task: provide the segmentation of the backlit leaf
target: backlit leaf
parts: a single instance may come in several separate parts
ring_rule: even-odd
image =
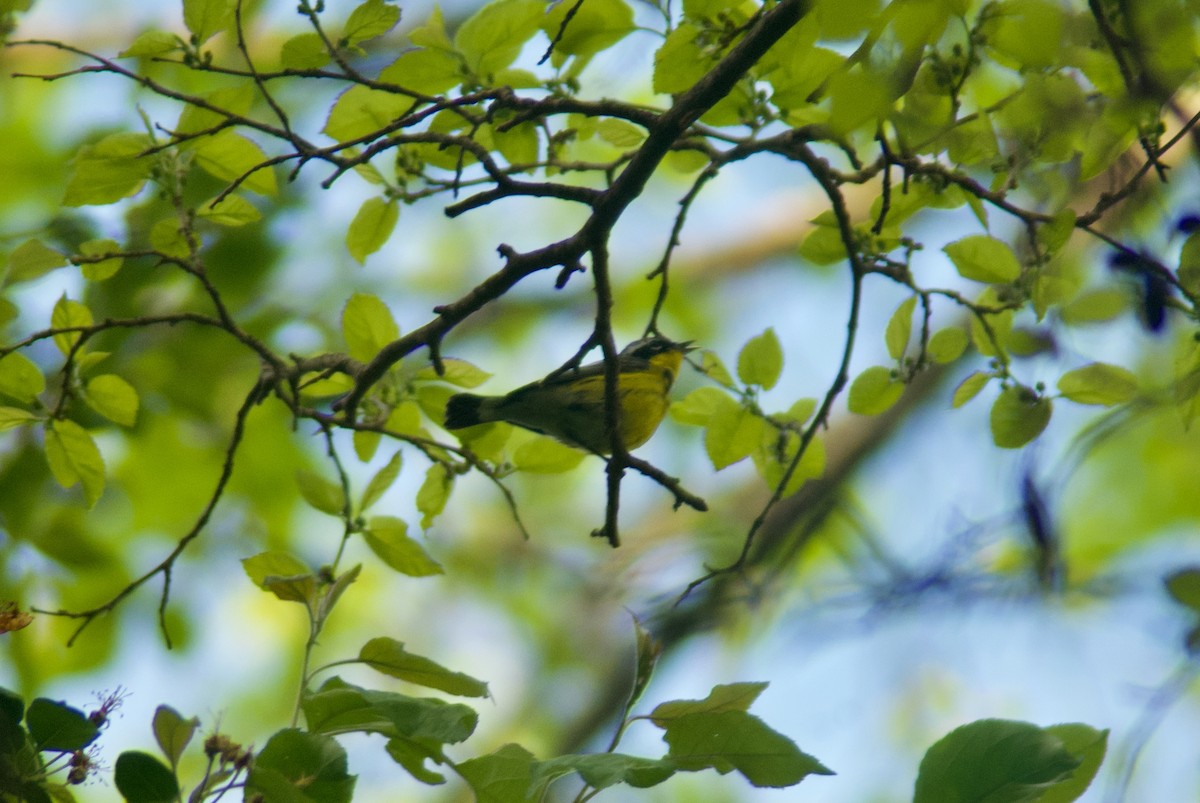
[[[88,432],[71,420],[53,420],[46,423],[45,434],[45,451],[48,464],[55,479],[62,487],[69,488],[78,483],[82,486],[87,506],[92,508],[102,494],[105,483],[105,465],[98,448]]]

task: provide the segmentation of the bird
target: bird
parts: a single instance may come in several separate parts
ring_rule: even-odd
[[[606,426],[604,361],[598,361],[575,369],[557,372],[498,397],[461,393],[450,397],[447,402],[444,423],[447,430],[457,430],[489,422],[502,421],[552,437],[570,446],[601,455],[611,453],[612,440]],[[644,444],[656,431],[670,404],[668,394],[679,372],[684,355],[691,350],[691,341],[675,342],[658,334],[629,343],[617,356],[617,395],[620,407],[619,425],[622,443],[627,451]]]

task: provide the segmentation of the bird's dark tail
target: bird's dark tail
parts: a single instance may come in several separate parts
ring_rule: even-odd
[[[454,430],[472,426],[483,423],[480,416],[481,406],[486,397],[470,394],[457,394],[449,398],[446,407],[444,426],[449,430]]]

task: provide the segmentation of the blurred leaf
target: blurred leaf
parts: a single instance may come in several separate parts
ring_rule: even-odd
[[[1069,777],[1082,761],[1069,753],[1059,738],[1032,724],[988,718],[959,727],[930,747],[921,763],[913,799],[914,803],[943,803],[948,800],[1009,802],[1034,801],[1055,784]]]
[[[179,760],[200,725],[199,719],[194,717],[185,719],[174,709],[166,705],[161,705],[156,709],[153,719],[153,730],[157,744],[169,761],[172,767],[177,766]]]
[[[1105,756],[1109,731],[1096,729],[1082,723],[1068,723],[1046,727],[1045,732],[1060,739],[1067,750],[1081,762],[1069,777],[1057,783],[1039,797],[1035,798],[1035,803],[1069,803],[1077,799],[1088,789],[1095,777]]]
[[[92,326],[94,322],[92,314],[88,307],[67,297],[65,292],[55,304],[51,316],[51,326],[55,329],[78,329]],[[54,335],[54,341],[61,353],[65,356],[70,354],[73,348],[83,335],[80,331],[63,331]]]
[[[585,452],[565,445],[549,437],[543,436],[533,436],[515,448],[512,455],[512,463],[518,470],[530,473],[561,473],[575,468],[586,456]]]
[[[297,801],[318,801],[322,803],[348,803],[352,799],[356,777],[349,774],[346,753],[337,741],[319,733],[308,733],[293,728],[275,733],[255,758],[246,781],[246,795],[261,794],[265,800]]]
[[[81,484],[87,506],[92,508],[102,494],[105,483],[105,467],[103,459],[90,434],[71,420],[51,420],[46,422],[45,435],[45,454],[55,480],[64,488],[70,488],[77,483]]]
[[[622,782],[636,788],[644,788],[656,785],[673,775],[677,768],[670,760],[657,760],[614,753],[599,753],[561,756],[534,764],[529,788],[540,799],[545,795],[550,784],[554,781],[573,772],[578,774],[588,786],[597,789],[604,789]]]
[[[430,557],[422,546],[407,535],[407,525],[403,520],[389,516],[377,516],[370,519],[368,528],[363,531],[363,535],[368,545],[377,556],[393,569],[403,574],[416,577],[430,576],[444,573],[442,567]]]
[[[445,465],[441,463],[434,463],[428,469],[424,480],[416,495],[416,503],[417,509],[422,515],[420,525],[423,530],[428,530],[437,516],[441,514],[444,509],[454,485],[454,476],[448,472]]]
[[[885,411],[895,404],[903,394],[904,384],[893,377],[891,369],[881,366],[874,366],[867,369],[857,376],[851,384],[848,396],[848,406],[851,412],[863,415],[876,415]]]
[[[530,803],[541,798],[530,788],[532,777],[532,768],[536,762],[535,757],[520,745],[508,744],[491,753],[458,764],[457,771],[470,787],[478,803]]]
[[[536,34],[546,12],[545,5],[537,0],[495,0],[481,8],[461,24],[454,38],[454,44],[465,57],[469,68],[477,76],[486,81],[490,75],[512,64],[526,42]]]
[[[203,137],[195,141],[194,150],[196,162],[200,167],[214,177],[227,182],[238,182],[239,187],[264,195],[273,195],[278,191],[273,168],[265,164],[268,158],[259,145],[247,138],[230,130],[226,130],[219,133]]]
[[[111,374],[103,374],[90,379],[86,385],[85,400],[94,410],[115,423],[128,427],[135,426],[139,405],[139,398],[135,389],[121,377]]]
[[[82,147],[77,155],[63,200],[65,206],[100,205],[110,204],[138,193],[151,174],[154,163],[153,158],[140,155],[155,144],[153,140],[145,134],[119,133],[105,137],[95,144]]]
[[[155,757],[146,753],[137,751],[125,751],[118,756],[114,770],[114,782],[122,797],[130,803],[168,803],[177,800],[180,792],[178,782],[170,769],[165,766]]]
[[[20,426],[32,424],[37,422],[41,419],[37,415],[24,409],[5,406],[0,406],[0,431],[4,431],[10,429]]]
[[[885,341],[889,355],[894,360],[900,360],[904,354],[911,336],[912,328],[912,318],[917,300],[917,296],[911,296],[899,305],[888,321],[885,334]]]
[[[1200,568],[1189,567],[1175,572],[1167,576],[1164,581],[1168,592],[1177,602],[1200,613]]]
[[[45,389],[45,379],[37,365],[19,352],[14,351],[0,359],[0,394],[25,403],[32,403]]]
[[[442,362],[443,372],[440,376],[432,365],[425,366],[418,370],[416,378],[421,380],[440,381],[459,387],[469,389],[477,387],[490,378],[491,374],[464,360],[452,358],[443,358]]]
[[[966,377],[955,390],[952,400],[952,408],[960,407],[975,397],[987,384],[992,379],[996,377],[990,373],[977,371]]]
[[[31,239],[24,242],[13,251],[9,258],[6,283],[16,283],[30,281],[40,277],[53,270],[66,266],[68,261],[65,255],[45,245],[39,240]]]
[[[386,304],[375,296],[356,292],[348,300],[342,314],[342,332],[346,342],[349,355],[366,363],[374,358],[383,347],[399,337],[399,328]]]
[[[307,469],[299,469],[296,473],[296,479],[301,495],[308,504],[315,509],[333,516],[340,517],[345,513],[346,499],[342,486],[324,478],[314,472]]]
[[[346,243],[350,255],[362,265],[365,261],[367,256],[379,250],[387,241],[394,229],[399,215],[399,205],[394,201],[376,196],[367,199],[360,207],[347,232]]]
[[[202,204],[198,211],[198,217],[221,226],[232,227],[240,226],[260,220],[262,216],[256,207],[243,197],[232,194],[228,194],[218,202],[210,201]]]
[[[89,720],[85,714],[65,703],[52,701],[45,698],[37,698],[30,702],[25,713],[25,721],[30,734],[34,740],[39,751],[71,751],[80,750],[91,744],[99,735],[99,728]]]
[[[1130,401],[1137,395],[1139,383],[1135,375],[1121,367],[1104,363],[1093,363],[1065,373],[1058,381],[1058,389],[1067,398],[1079,403],[1110,406]]]
[[[400,8],[380,0],[367,0],[352,11],[346,23],[342,38],[352,47],[388,32],[397,24],[401,15]]]
[[[946,245],[942,250],[948,255],[958,271],[965,278],[987,283],[1010,282],[1018,278],[1021,271],[1021,266],[1011,248],[1004,242],[986,235],[972,235]]]
[[[372,477],[363,493],[358,512],[364,512],[372,506],[392,486],[400,472],[401,464],[401,453],[398,449],[391,459]]]
[[[123,257],[119,256],[95,262],[85,262],[80,264],[81,271],[84,278],[90,281],[102,281],[112,277],[119,271],[123,264]],[[109,254],[116,254],[120,252],[120,246],[115,240],[107,239],[96,239],[82,242],[79,247],[79,253],[85,257],[97,257]]]
[[[768,328],[761,334],[750,339],[739,352],[738,361],[738,376],[745,385],[757,385],[768,391],[774,386],[780,377],[783,364],[783,353],[777,336],[772,328]]]
[[[721,710],[685,715],[671,720],[666,727],[664,737],[669,746],[668,758],[680,769],[693,770],[712,768],[723,774],[736,770],[756,787],[786,787],[798,783],[810,774],[833,775],[831,771],[813,757],[804,753],[789,739],[770,728],[756,717],[740,710]]]
[[[940,364],[948,364],[958,359],[965,351],[969,343],[966,333],[961,328],[951,327],[936,331],[930,337],[927,346],[927,355],[934,362]]]
[[[994,403],[989,416],[994,443],[1001,448],[1019,448],[1035,438],[1044,430],[1050,419],[1052,411],[1052,403],[1049,398],[1040,397],[1031,389],[1019,385],[1015,385],[1004,389]]]
[[[202,44],[212,37],[228,28],[232,21],[235,0],[183,0],[184,21],[196,45]]]
[[[330,62],[331,57],[324,41],[318,33],[308,32],[292,36],[283,43],[280,54],[281,67],[286,70],[300,70],[319,69]]]
[[[393,639],[380,637],[371,640],[361,648],[358,658],[377,671],[389,676],[459,696],[478,697],[489,697],[487,684],[462,673],[453,672],[427,658],[406,652],[402,643]]]

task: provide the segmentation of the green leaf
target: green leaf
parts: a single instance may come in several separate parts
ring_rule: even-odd
[[[874,366],[865,370],[854,379],[849,390],[848,405],[850,411],[862,415],[876,415],[885,411],[894,405],[903,394],[904,384],[894,378],[890,369],[880,366]]]
[[[149,57],[162,56],[174,51],[184,49],[184,44],[178,35],[166,31],[148,30],[138,35],[130,46],[118,54],[118,58],[135,57]]]
[[[430,576],[444,573],[443,568],[429,556],[422,546],[407,535],[407,525],[403,520],[389,516],[377,516],[371,518],[367,529],[363,531],[364,538],[371,549],[386,565],[403,574],[416,577]]]
[[[270,581],[282,577],[306,577],[312,575],[312,571],[305,562],[285,552],[259,552],[258,555],[242,559],[241,568],[254,584],[265,591],[270,591]]]
[[[45,425],[45,451],[48,464],[55,479],[64,488],[70,488],[78,482],[82,487],[87,506],[92,508],[102,493],[105,483],[105,466],[101,455],[89,433],[71,420],[50,420]]]
[[[465,761],[458,765],[457,770],[473,791],[477,803],[528,803],[540,799],[530,787],[532,769],[536,762],[535,757],[524,748],[516,744],[507,744],[492,753]]]
[[[173,767],[177,766],[179,760],[200,725],[199,719],[195,717],[185,719],[172,707],[165,705],[159,705],[155,712],[152,725],[156,741],[160,749]]]
[[[442,363],[443,372],[440,376],[432,365],[425,366],[417,371],[415,378],[419,380],[441,381],[462,388],[471,389],[480,385],[493,375],[464,360],[453,358],[443,358]]]
[[[1004,389],[994,403],[990,415],[990,422],[993,439],[996,445],[1002,448],[1019,448],[1035,438],[1044,430],[1050,419],[1052,411],[1052,403],[1049,398],[1040,397],[1032,389],[1019,385],[1013,385]]]
[[[477,77],[486,82],[491,75],[510,66],[520,53],[525,43],[537,33],[547,8],[540,0],[496,0],[478,10],[459,27],[454,39],[455,46],[466,59],[468,68]]]
[[[903,356],[911,336],[912,328],[912,318],[917,298],[916,296],[911,296],[901,303],[890,318],[886,327],[885,336],[885,341],[888,352],[893,360],[900,360]]]
[[[262,216],[258,209],[246,199],[236,195],[228,194],[218,202],[210,201],[201,205],[198,212],[198,217],[218,225],[229,227],[237,227],[260,220]]]
[[[670,760],[657,760],[613,753],[566,755],[535,763],[529,789],[544,797],[550,784],[557,779],[573,772],[577,773],[587,785],[597,790],[623,783],[636,788],[645,788],[657,785],[676,773],[676,766]]]
[[[90,310],[84,305],[78,302],[70,300],[64,293],[56,303],[51,315],[51,326],[55,329],[71,329],[91,326],[94,322]],[[54,334],[54,343],[65,356],[70,354],[82,335],[80,331],[67,331]]]
[[[415,49],[403,53],[390,65],[381,72],[378,80],[430,95],[438,95],[453,88],[462,82],[464,75],[464,69],[461,57],[456,52],[438,49]]]
[[[1200,612],[1200,568],[1194,567],[1190,567],[1174,572],[1166,577],[1164,581],[1167,590],[1171,597],[1183,605],[1195,611]]]
[[[416,503],[417,509],[422,515],[420,525],[425,531],[429,528],[435,519],[444,509],[454,486],[454,475],[450,474],[445,465],[441,463],[434,463],[428,469],[423,482],[416,495]]]
[[[994,378],[994,374],[987,372],[973,372],[962,381],[955,390],[952,399],[952,408],[959,408],[976,396],[987,384],[990,380]]]
[[[1035,803],[1069,803],[1076,800],[1087,790],[1097,773],[1105,755],[1107,747],[1108,730],[1098,730],[1082,723],[1068,723],[1046,727],[1045,732],[1060,739],[1067,750],[1077,759],[1082,761],[1069,777],[1057,783],[1046,792],[1035,799]]]
[[[0,359],[0,394],[24,403],[32,403],[45,388],[45,379],[39,367],[29,359],[19,352],[12,352]]]
[[[698,42],[700,31],[698,27],[687,21],[676,26],[666,37],[654,56],[653,87],[655,92],[663,94],[678,94],[690,89],[709,69],[713,61],[713,56],[705,53]]]
[[[104,374],[95,377],[88,382],[85,391],[85,399],[90,407],[109,420],[127,427],[132,427],[136,422],[139,405],[139,398],[135,389],[121,377],[111,374]]]
[[[347,44],[352,47],[388,32],[397,24],[401,15],[400,8],[380,0],[367,0],[352,11],[345,26],[343,37]]]
[[[20,426],[34,423],[40,420],[38,416],[24,409],[6,406],[0,406],[0,431],[4,431],[10,429]]]
[[[762,418],[722,394],[721,395],[729,404],[722,403],[720,410],[715,411],[707,423],[705,438],[706,451],[716,470],[720,470],[741,460],[753,453],[762,440],[762,434],[766,425]]]
[[[152,755],[138,751],[125,751],[118,756],[114,770],[114,781],[118,791],[128,803],[170,803],[177,800],[180,792],[177,780],[172,771]]]
[[[308,32],[296,35],[288,39],[283,43],[280,53],[280,59],[281,67],[286,70],[306,70],[319,69],[330,62],[331,57],[324,41],[318,33]]]
[[[843,261],[847,258],[847,251],[839,229],[833,226],[816,225],[806,236],[801,244],[798,252],[801,257],[815,265],[821,266],[833,264]]]
[[[194,44],[201,45],[213,36],[229,27],[233,20],[233,11],[236,0],[183,0],[184,22],[191,34]]]
[[[552,40],[558,37],[551,55],[552,64],[556,67],[561,66],[569,55],[585,59],[609,48],[634,30],[634,17],[632,9],[624,0],[587,0],[576,11],[564,29],[564,23],[572,5],[561,3],[551,6],[540,23],[541,30]]]
[[[692,391],[684,398],[673,403],[669,410],[672,419],[683,424],[699,426],[707,426],[715,415],[734,415],[740,406],[727,392],[711,387],[703,387]]]
[[[228,129],[216,134],[203,137],[196,141],[194,148],[196,162],[203,170],[219,180],[230,182],[239,181],[239,187],[264,195],[274,195],[278,189],[273,168],[266,164],[267,156],[255,142]]]
[[[333,516],[341,517],[345,511],[346,499],[342,486],[323,477],[307,469],[299,469],[296,473],[296,479],[301,495],[308,504],[315,509]]]
[[[1007,801],[1014,803],[1038,800],[1038,795],[1068,777],[1081,762],[1068,751],[1059,738],[1032,724],[1005,720],[990,719],[976,721],[956,729],[929,748],[920,766],[912,803],[943,803],[947,801]]]
[[[44,698],[37,698],[30,702],[25,714],[26,726],[39,751],[73,751],[83,749],[92,743],[99,735],[99,727],[91,722],[81,711],[62,702],[57,702]]]
[[[79,252],[81,256],[91,258],[115,254],[119,254],[99,261],[80,263],[81,272],[84,278],[90,281],[102,281],[110,278],[118,272],[123,264],[123,257],[119,255],[121,249],[118,243],[111,239],[94,239],[80,243]]]
[[[949,327],[933,333],[929,339],[926,352],[929,359],[938,364],[947,364],[955,361],[964,353],[969,343],[967,335],[960,327]]]
[[[960,275],[967,279],[990,283],[1012,282],[1020,276],[1021,266],[1016,256],[1007,244],[995,238],[985,235],[972,235],[946,245],[942,249],[950,258]]]
[[[348,765],[345,751],[336,740],[323,734],[287,729],[275,733],[255,758],[246,781],[246,798],[261,795],[264,800],[279,801],[318,801],[322,803],[351,803],[356,778],[348,773]]]
[[[363,264],[367,256],[379,250],[387,241],[391,235],[398,220],[399,206],[397,201],[376,196],[367,199],[360,207],[348,229],[346,239],[347,250],[358,263]]]
[[[155,144],[151,137],[144,134],[118,133],[105,137],[95,144],[82,147],[78,153],[63,201],[66,206],[109,204],[138,193],[150,175],[155,161],[152,157],[140,155]]]
[[[750,339],[739,352],[737,368],[739,377],[744,384],[761,386],[764,390],[770,390],[777,382],[782,371],[783,355],[779,340],[773,328],[768,328],[761,334]]]
[[[342,312],[342,331],[350,356],[366,363],[374,358],[382,348],[399,337],[399,328],[385,303],[376,296],[356,292],[348,300]]]
[[[1062,307],[1060,314],[1064,323],[1075,325],[1110,321],[1124,312],[1128,307],[1128,293],[1121,289],[1109,287],[1085,291]]]
[[[35,239],[30,239],[21,244],[10,255],[7,274],[5,278],[6,283],[13,284],[33,280],[68,264],[66,256]]]
[[[149,239],[152,247],[157,251],[169,257],[174,257],[178,259],[188,259],[191,255],[191,244],[187,235],[180,227],[178,219],[174,217],[169,217],[157,222],[152,226]]]
[[[380,733],[390,738],[401,737],[425,745],[427,750],[440,744],[461,742],[470,736],[478,722],[477,714],[467,706],[435,699],[417,698],[393,692],[375,691],[360,688],[335,677],[325,682],[316,693],[306,695],[301,704],[309,727],[314,732],[333,734],[355,732]],[[432,754],[441,755],[435,749]]]
[[[401,468],[401,453],[398,449],[389,462],[376,472],[369,482],[361,498],[359,512],[364,512],[372,506],[390,488],[397,478]]]
[[[1096,362],[1068,372],[1059,379],[1057,386],[1060,392],[1067,398],[1082,404],[1110,406],[1130,401],[1137,395],[1139,383],[1136,376],[1124,368],[1109,364]]]
[[[520,443],[514,450],[512,456],[513,466],[522,472],[544,474],[565,472],[575,468],[587,454],[579,450],[565,445],[549,437],[536,435]]]
[[[655,638],[651,632],[645,628],[637,617],[633,615],[633,622],[635,630],[636,657],[634,682],[625,706],[626,712],[632,709],[639,699],[651,680],[655,669],[663,652],[663,643]]]
[[[363,86],[354,86],[341,94],[330,111],[323,132],[338,142],[346,142],[368,136],[389,125],[408,111],[412,103],[411,99],[396,93],[369,89]]]
[[[673,720],[667,725],[664,739],[669,745],[668,757],[679,769],[696,770],[712,768],[723,774],[736,769],[756,787],[786,787],[798,783],[810,774],[833,775],[831,771],[813,757],[801,751],[791,740],[770,728],[758,718],[739,709],[690,714]]]
[[[465,674],[451,671],[427,658],[407,652],[401,642],[388,638],[380,637],[369,640],[361,649],[358,658],[377,671],[389,676],[458,696],[485,697],[489,695],[487,684]]]
[[[707,697],[702,700],[679,700],[666,702],[658,705],[650,715],[651,721],[660,728],[667,728],[671,721],[684,716],[701,713],[714,713],[726,711],[747,711],[769,684],[765,682],[742,682],[730,684],[721,684],[714,686]]]

